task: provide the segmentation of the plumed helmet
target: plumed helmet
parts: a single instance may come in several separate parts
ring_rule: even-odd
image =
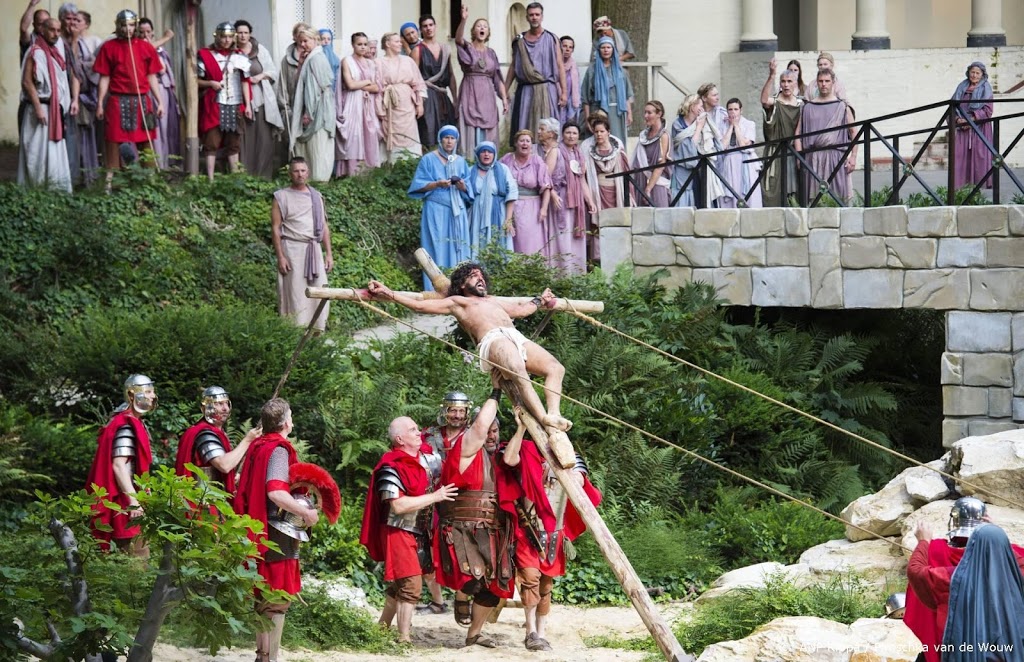
[[[210,423],[216,425],[223,425],[230,416],[231,410],[230,398],[228,393],[223,387],[217,386],[210,386],[203,390],[201,403],[202,405],[204,418]],[[228,405],[226,412],[216,404],[226,401]]]
[[[289,472],[290,491],[294,499],[305,507],[318,509],[332,525],[337,521],[342,506],[340,493],[336,483],[329,473],[321,467],[308,463],[297,462],[291,465]],[[303,542],[309,540],[308,527],[302,517],[278,507],[274,512],[268,514],[268,525],[290,537]]]
[[[949,532],[946,537],[951,541],[959,539],[963,542],[972,534],[974,529],[983,524],[987,509],[985,503],[976,497],[962,497],[955,501],[950,513],[949,522]]]
[[[446,425],[447,421],[447,416],[449,408],[464,408],[468,411],[473,404],[468,395],[460,391],[452,391],[445,394],[439,409],[437,420],[438,425]]]
[[[139,414],[149,413],[157,407],[157,398],[153,380],[142,374],[132,374],[124,381],[124,393],[125,403]]]
[[[234,37],[236,32],[234,24],[230,22],[221,22],[216,27],[214,33],[214,37],[229,36]]]
[[[899,620],[903,619],[906,607],[906,594],[902,592],[889,595],[885,603],[886,618],[890,619]]]

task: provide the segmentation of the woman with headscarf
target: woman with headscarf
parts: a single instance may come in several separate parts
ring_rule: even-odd
[[[664,121],[665,108],[660,101],[652,100],[644,105],[643,113],[645,128],[641,131],[630,168],[643,168],[666,163],[670,149],[670,136]],[[636,173],[635,178],[639,187],[643,188],[644,195],[636,194],[637,206],[668,207],[670,202],[669,193],[672,166],[667,165],[653,170]]]
[[[534,150],[532,131],[524,129],[513,135],[515,151],[502,157],[501,162],[509,168],[518,185],[519,197],[514,206],[514,224],[513,243],[515,252],[525,254],[543,254],[549,239],[546,230],[552,184],[546,163]]]
[[[458,122],[461,134],[461,150],[464,155],[474,154],[476,145],[483,141],[497,143],[499,116],[495,96],[501,97],[504,115],[508,110],[508,99],[496,52],[487,45],[492,32],[486,18],[478,18],[471,27],[471,40],[468,44],[463,37],[468,14],[468,6],[462,5],[460,22],[455,33],[457,58],[463,73],[462,84],[459,89],[458,108]]]
[[[420,156],[422,152],[418,133],[417,118],[423,114],[423,97],[427,89],[416,63],[406,55],[402,54],[402,38],[396,33],[386,33],[381,40],[385,55],[377,61],[381,91],[379,98],[378,115],[381,119],[382,132],[384,137],[384,158],[391,163],[407,155]]]
[[[474,199],[474,190],[468,181],[470,174],[466,159],[456,154],[459,132],[454,126],[446,125],[440,129],[437,137],[438,148],[421,159],[407,193],[411,198],[423,200],[421,219],[421,245],[441,268],[450,268],[469,258],[471,242],[467,209]],[[429,279],[424,273],[424,290],[433,290]]]
[[[284,126],[273,85],[278,77],[278,71],[267,48],[252,36],[252,26],[248,21],[240,20],[235,23],[237,49],[250,61],[251,107],[253,111],[252,119],[241,117],[245,129],[241,132],[240,161],[248,174],[268,179],[273,178],[275,173],[276,141]]]
[[[585,164],[586,177],[597,212],[591,215],[591,224],[587,239],[587,257],[590,262],[599,264],[600,256],[598,215],[603,209],[632,206],[631,197],[623,194],[623,178],[610,178],[611,175],[627,171],[629,167],[624,143],[610,133],[609,122],[606,118],[596,118],[591,123],[593,134],[593,141],[583,153]]]
[[[353,54],[344,58],[341,64],[341,72],[336,89],[337,122],[335,175],[339,177],[353,175],[365,168],[377,168],[381,163],[379,145],[382,135],[380,122],[377,116],[377,98],[380,92],[375,62],[367,57],[368,39],[364,33],[358,32],[352,35]]]
[[[310,28],[305,28],[298,33],[298,48],[300,56],[300,66],[291,117],[291,147],[295,155],[304,157],[309,165],[311,181],[329,181],[334,168],[334,136],[336,124],[335,97],[330,66],[323,49],[319,47],[317,33]]]
[[[954,108],[956,127],[953,149],[955,154],[954,184],[957,189],[969,184],[974,185],[981,181],[991,167],[993,157],[965,118],[971,118],[988,142],[992,145],[993,133],[992,124],[988,121],[993,115],[993,90],[989,81],[985,65],[978,60],[970,64],[965,74],[965,79],[960,82],[951,98],[955,101],[964,101]],[[992,188],[994,180],[990,176],[985,183],[985,188]]]
[[[518,185],[509,168],[502,163],[497,162],[497,149],[494,142],[485,141],[477,145],[475,152],[475,163],[470,176],[474,197],[469,217],[470,239],[470,260],[476,260],[480,250],[495,241],[503,248],[509,251],[513,250],[513,214],[514,204],[518,197]]]
[[[341,62],[336,53],[333,46],[334,35],[333,30],[326,28],[321,28],[318,32],[320,45],[331,67],[333,73],[332,80],[332,86],[336,85],[337,78]]]
[[[581,88],[581,101],[583,105],[583,115],[588,117],[592,110],[600,109],[607,113],[611,134],[625,145],[628,127],[632,122],[633,89],[630,81],[623,69],[616,51],[614,39],[604,36],[599,39],[594,59],[584,76]]]
[[[414,22],[405,22],[400,28],[398,34],[401,38],[401,52],[409,57],[413,50],[421,41],[418,25]]]
[[[702,154],[710,154],[723,150],[720,137],[709,115],[705,112],[701,98],[696,94],[685,99],[679,109],[679,116],[673,124],[671,137],[672,145],[672,160],[689,159]],[[699,170],[691,180],[691,174],[699,165],[699,159],[674,165],[671,186],[671,201],[689,179],[687,187],[676,203],[675,207],[694,207],[698,198],[696,194],[701,185]],[[720,179],[708,168],[702,185],[704,193],[702,207],[712,207],[711,203],[726,193]]]

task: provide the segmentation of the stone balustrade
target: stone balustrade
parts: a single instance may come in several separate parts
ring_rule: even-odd
[[[662,272],[662,283],[671,289],[692,280],[712,283],[721,298],[733,305],[771,307],[809,307],[827,309],[931,308],[948,311],[946,351],[942,359],[943,411],[943,443],[948,446],[963,437],[1014,429],[1024,422],[1024,206],[933,207],[912,209],[902,206],[874,208],[774,208],[733,210],[678,208],[606,209],[600,216],[602,268],[609,271],[630,263],[638,274]]]

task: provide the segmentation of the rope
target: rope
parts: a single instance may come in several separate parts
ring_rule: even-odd
[[[771,486],[707,458],[695,452],[678,445],[619,418],[585,403],[562,392],[561,397],[591,412],[658,442],[682,452],[690,457],[778,496],[808,508],[826,517],[858,530],[878,539],[900,548],[909,553],[913,550],[900,543],[855,524],[847,522],[838,516],[823,510],[807,502],[785,493]],[[466,350],[445,339],[418,328],[407,322],[361,299],[357,299],[356,302],[382,316],[409,328],[414,331],[457,350],[471,355],[500,370],[502,367],[477,353]],[[542,384],[531,382],[546,390],[552,390]]]
[[[1019,508],[1024,509],[1024,504],[1008,497],[996,494],[982,487],[921,462],[915,459],[834,424],[772,397],[683,359],[606,324],[574,309],[571,303],[569,313],[584,321],[608,331],[655,352],[669,359],[762,399],[877,449],[883,451],[914,465],[928,469],[965,486],[971,487],[978,492],[1000,499]]]

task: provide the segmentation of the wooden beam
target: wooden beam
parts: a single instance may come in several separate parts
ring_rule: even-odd
[[[414,251],[414,256],[430,280],[435,290],[446,296],[450,285],[450,280],[439,268],[425,249],[421,247]]]
[[[199,8],[198,3],[191,0],[186,0],[184,7],[186,18],[185,36],[186,40],[184,90],[185,88],[185,161],[184,166],[187,173],[194,175],[199,173],[199,155],[200,147],[198,133],[199,98],[198,89],[197,66],[197,46],[196,25]]]
[[[305,289],[307,298],[355,301],[359,300],[368,301],[381,301],[371,297],[366,289],[309,287]],[[557,297],[553,311],[569,311],[573,310],[588,313],[601,313],[605,309],[602,301],[572,300]],[[395,292],[401,295],[418,300],[433,298],[435,293],[413,292]],[[492,297],[499,300],[510,303],[529,303],[533,297]]]
[[[624,553],[591,501],[573,475],[572,470],[563,468],[556,458],[549,444],[547,431],[524,410],[521,416],[534,442],[554,473],[571,502],[584,521],[613,572],[664,656],[670,662],[692,662],[696,659],[684,651],[668,625],[657,610],[650,596]],[[517,394],[504,379],[502,385],[512,402],[518,401]]]

